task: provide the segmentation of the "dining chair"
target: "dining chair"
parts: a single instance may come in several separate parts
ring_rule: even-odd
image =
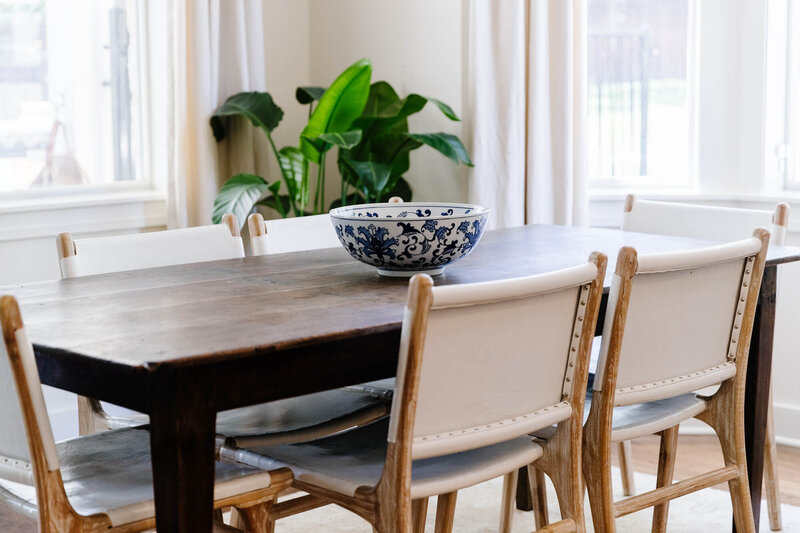
[[[722,207],[644,200],[628,194],[625,202],[622,229],[628,231],[690,237],[720,241],[734,240],[758,227],[770,228],[770,245],[784,246],[788,229],[789,215],[789,204],[779,202],[773,211]],[[774,532],[782,529],[777,461],[777,448],[775,438],[771,387],[765,447],[764,481],[768,505],[770,526]],[[618,444],[618,451],[623,482],[623,492],[627,497],[635,492],[633,482],[633,465],[629,440]]]
[[[13,511],[38,522],[41,533],[94,532],[132,532],[150,530],[156,526],[148,432],[146,427],[119,429],[55,443],[46,409],[32,345],[27,337],[16,300],[10,296],[1,296],[0,301],[0,323],[3,340],[0,344],[0,407],[3,430],[0,434],[0,502]],[[244,519],[246,530],[255,533],[266,532],[261,520],[279,492],[291,486],[291,472],[287,469],[266,472],[242,465],[233,465],[216,462],[215,466],[216,482],[214,490],[214,509],[233,506]],[[230,531],[223,525],[215,525],[215,531]]]
[[[66,278],[144,268],[245,257],[236,216],[227,213],[220,224],[192,228],[110,237],[74,240],[66,233],[59,234],[58,245],[62,277]],[[347,429],[388,415],[391,399],[374,391],[368,383],[362,386],[327,391],[221,412],[217,416],[218,443],[229,437],[240,436],[246,442],[275,444],[308,440]],[[135,426],[148,423],[149,419],[145,414],[132,413],[121,416],[110,416],[98,400],[79,397],[79,425],[81,435],[109,429]]]
[[[329,248],[337,248],[341,246],[328,214],[313,215],[272,220],[265,221],[261,213],[253,213],[248,218],[248,227],[251,243],[252,255],[257,256]],[[401,197],[391,197],[387,203],[403,203]]]
[[[627,246],[620,250],[607,305],[599,360],[584,432],[583,466],[596,533],[614,533],[616,518],[654,506],[652,532],[666,532],[669,500],[728,481],[737,531],[755,532],[747,475],[744,427],[744,396],[749,345],[769,238],[767,230],[757,228],[750,239],[695,250],[637,256],[636,250]],[[611,482],[611,444],[651,434],[660,435],[660,453],[655,489],[614,503]],[[713,427],[723,450],[724,467],[674,483],[673,478],[679,423],[694,417]],[[709,396],[694,392],[718,384],[719,388]]]
[[[295,473],[294,487],[350,510],[370,522],[378,533],[423,530],[428,497],[438,495],[436,532],[452,531],[457,491],[536,462],[554,479],[563,519],[543,531],[585,531],[580,464],[581,431],[590,349],[603,289],[606,257],[595,251],[586,264],[554,272],[516,279],[435,287],[431,278],[421,273],[411,278],[401,335],[396,389],[390,418],[345,433],[302,444],[243,449],[222,447],[221,457],[269,470],[286,466]],[[535,440],[528,433],[556,424],[556,430],[549,440]],[[303,499],[276,504],[274,517],[283,515],[281,507],[304,506]]]

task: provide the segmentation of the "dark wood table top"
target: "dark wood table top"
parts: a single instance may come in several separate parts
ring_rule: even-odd
[[[365,334],[400,329],[408,280],[379,277],[374,268],[355,261],[341,248],[323,250],[156,268],[0,288],[0,294],[10,293],[18,298],[29,335],[38,353],[95,358],[142,371],[162,365],[184,366],[261,353],[267,353]],[[612,274],[616,253],[623,244],[636,247],[641,254],[705,246],[707,241],[602,229],[555,226],[528,226],[487,232],[472,254],[447,268],[445,274],[434,279],[437,285],[500,279],[549,271],[582,263],[594,249],[609,255],[608,275]],[[768,265],[800,259],[800,248],[770,247]]]

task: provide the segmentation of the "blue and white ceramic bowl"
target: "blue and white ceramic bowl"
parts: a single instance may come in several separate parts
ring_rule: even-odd
[[[335,231],[343,247],[357,260],[376,267],[381,275],[395,277],[409,277],[417,273],[426,273],[434,276],[443,273],[445,266],[466,256],[474,249],[481,237],[490,211],[482,206],[450,203],[410,202],[391,204],[365,204],[331,209],[330,214]]]

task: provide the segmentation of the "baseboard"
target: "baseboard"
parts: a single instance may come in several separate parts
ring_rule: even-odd
[[[800,406],[776,402],[773,405],[776,430],[776,441],[778,444],[800,448]],[[697,420],[689,420],[682,423],[680,427],[679,433],[686,435],[714,435],[713,430],[706,424]]]
[[[780,444],[797,447],[800,447],[800,405],[781,402],[773,402],[773,408],[776,432],[776,441]]]

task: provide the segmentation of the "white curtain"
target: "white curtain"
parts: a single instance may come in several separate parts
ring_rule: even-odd
[[[209,224],[215,195],[221,183],[238,172],[262,173],[266,166],[266,143],[261,132],[256,131],[242,120],[231,121],[232,128],[226,140],[217,145],[208,122],[211,114],[227,97],[242,91],[265,90],[263,22],[261,2],[257,0],[172,0],[169,7],[167,80],[169,99],[167,128],[168,158],[167,190],[168,194],[168,221],[171,228]]]
[[[500,2],[474,0],[470,3],[468,100],[472,116],[472,148],[476,166],[471,173],[470,200],[492,209],[492,227],[504,227],[534,223],[585,225],[588,217],[585,99],[586,85],[586,0],[511,0]]]

